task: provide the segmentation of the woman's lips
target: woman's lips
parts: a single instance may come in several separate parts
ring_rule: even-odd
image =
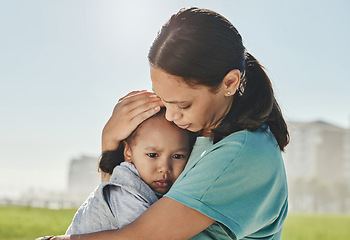
[[[169,187],[171,184],[171,182],[167,180],[158,180],[160,181],[155,181],[155,184],[159,187],[164,187],[162,188],[166,187]]]
[[[176,124],[179,128],[186,129],[190,126],[190,124],[184,125],[180,125]]]

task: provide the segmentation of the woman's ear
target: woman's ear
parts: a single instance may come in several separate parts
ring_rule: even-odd
[[[132,160],[132,156],[131,158],[132,154],[131,149],[129,145],[125,140],[124,142],[124,159],[126,162],[130,162],[131,164]]]
[[[234,69],[227,73],[223,80],[224,95],[227,96],[231,96],[235,94],[239,86],[240,82],[241,73],[238,69]]]

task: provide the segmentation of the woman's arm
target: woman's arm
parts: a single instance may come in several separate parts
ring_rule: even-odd
[[[117,230],[110,230],[94,233],[78,235],[50,237],[46,239],[57,240],[130,240],[135,240],[139,239],[146,240],[165,240],[163,239],[172,240],[183,240],[191,238],[205,229],[215,222],[214,220],[199,212],[172,199],[167,197],[163,197],[146,210],[141,216],[127,226]],[[36,239],[40,240],[41,238]]]
[[[145,239],[155,240],[160,239],[165,239],[169,240],[176,239],[188,239],[199,233],[214,223],[214,220],[199,212],[172,199],[167,197],[164,197],[159,200],[148,209],[138,218],[133,222],[127,226],[118,230],[111,230],[88,234],[80,235],[64,236],[53,238],[51,239],[60,240],[103,240],[110,239],[108,240]]]

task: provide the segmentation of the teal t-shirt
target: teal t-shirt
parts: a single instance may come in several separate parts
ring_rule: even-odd
[[[287,183],[284,165],[280,150],[274,137],[268,128],[261,128],[255,131],[243,130],[230,135],[213,145],[208,138],[198,139],[190,159],[184,170],[166,196],[198,211],[215,220],[215,223],[197,235],[192,239],[280,239],[284,220],[287,214],[288,204],[288,196]]]

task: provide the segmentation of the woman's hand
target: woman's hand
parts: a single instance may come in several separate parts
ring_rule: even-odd
[[[70,236],[68,235],[63,235],[59,236],[48,236],[44,237],[36,238],[36,240],[70,240]]]
[[[121,98],[118,102],[113,111],[113,113],[109,120],[105,126],[102,133],[102,152],[109,150],[113,150],[117,149],[119,142],[123,140],[128,137],[137,126],[145,120],[159,111],[160,107],[164,106],[159,98],[153,93],[148,92],[145,90],[141,91],[134,91]]]

